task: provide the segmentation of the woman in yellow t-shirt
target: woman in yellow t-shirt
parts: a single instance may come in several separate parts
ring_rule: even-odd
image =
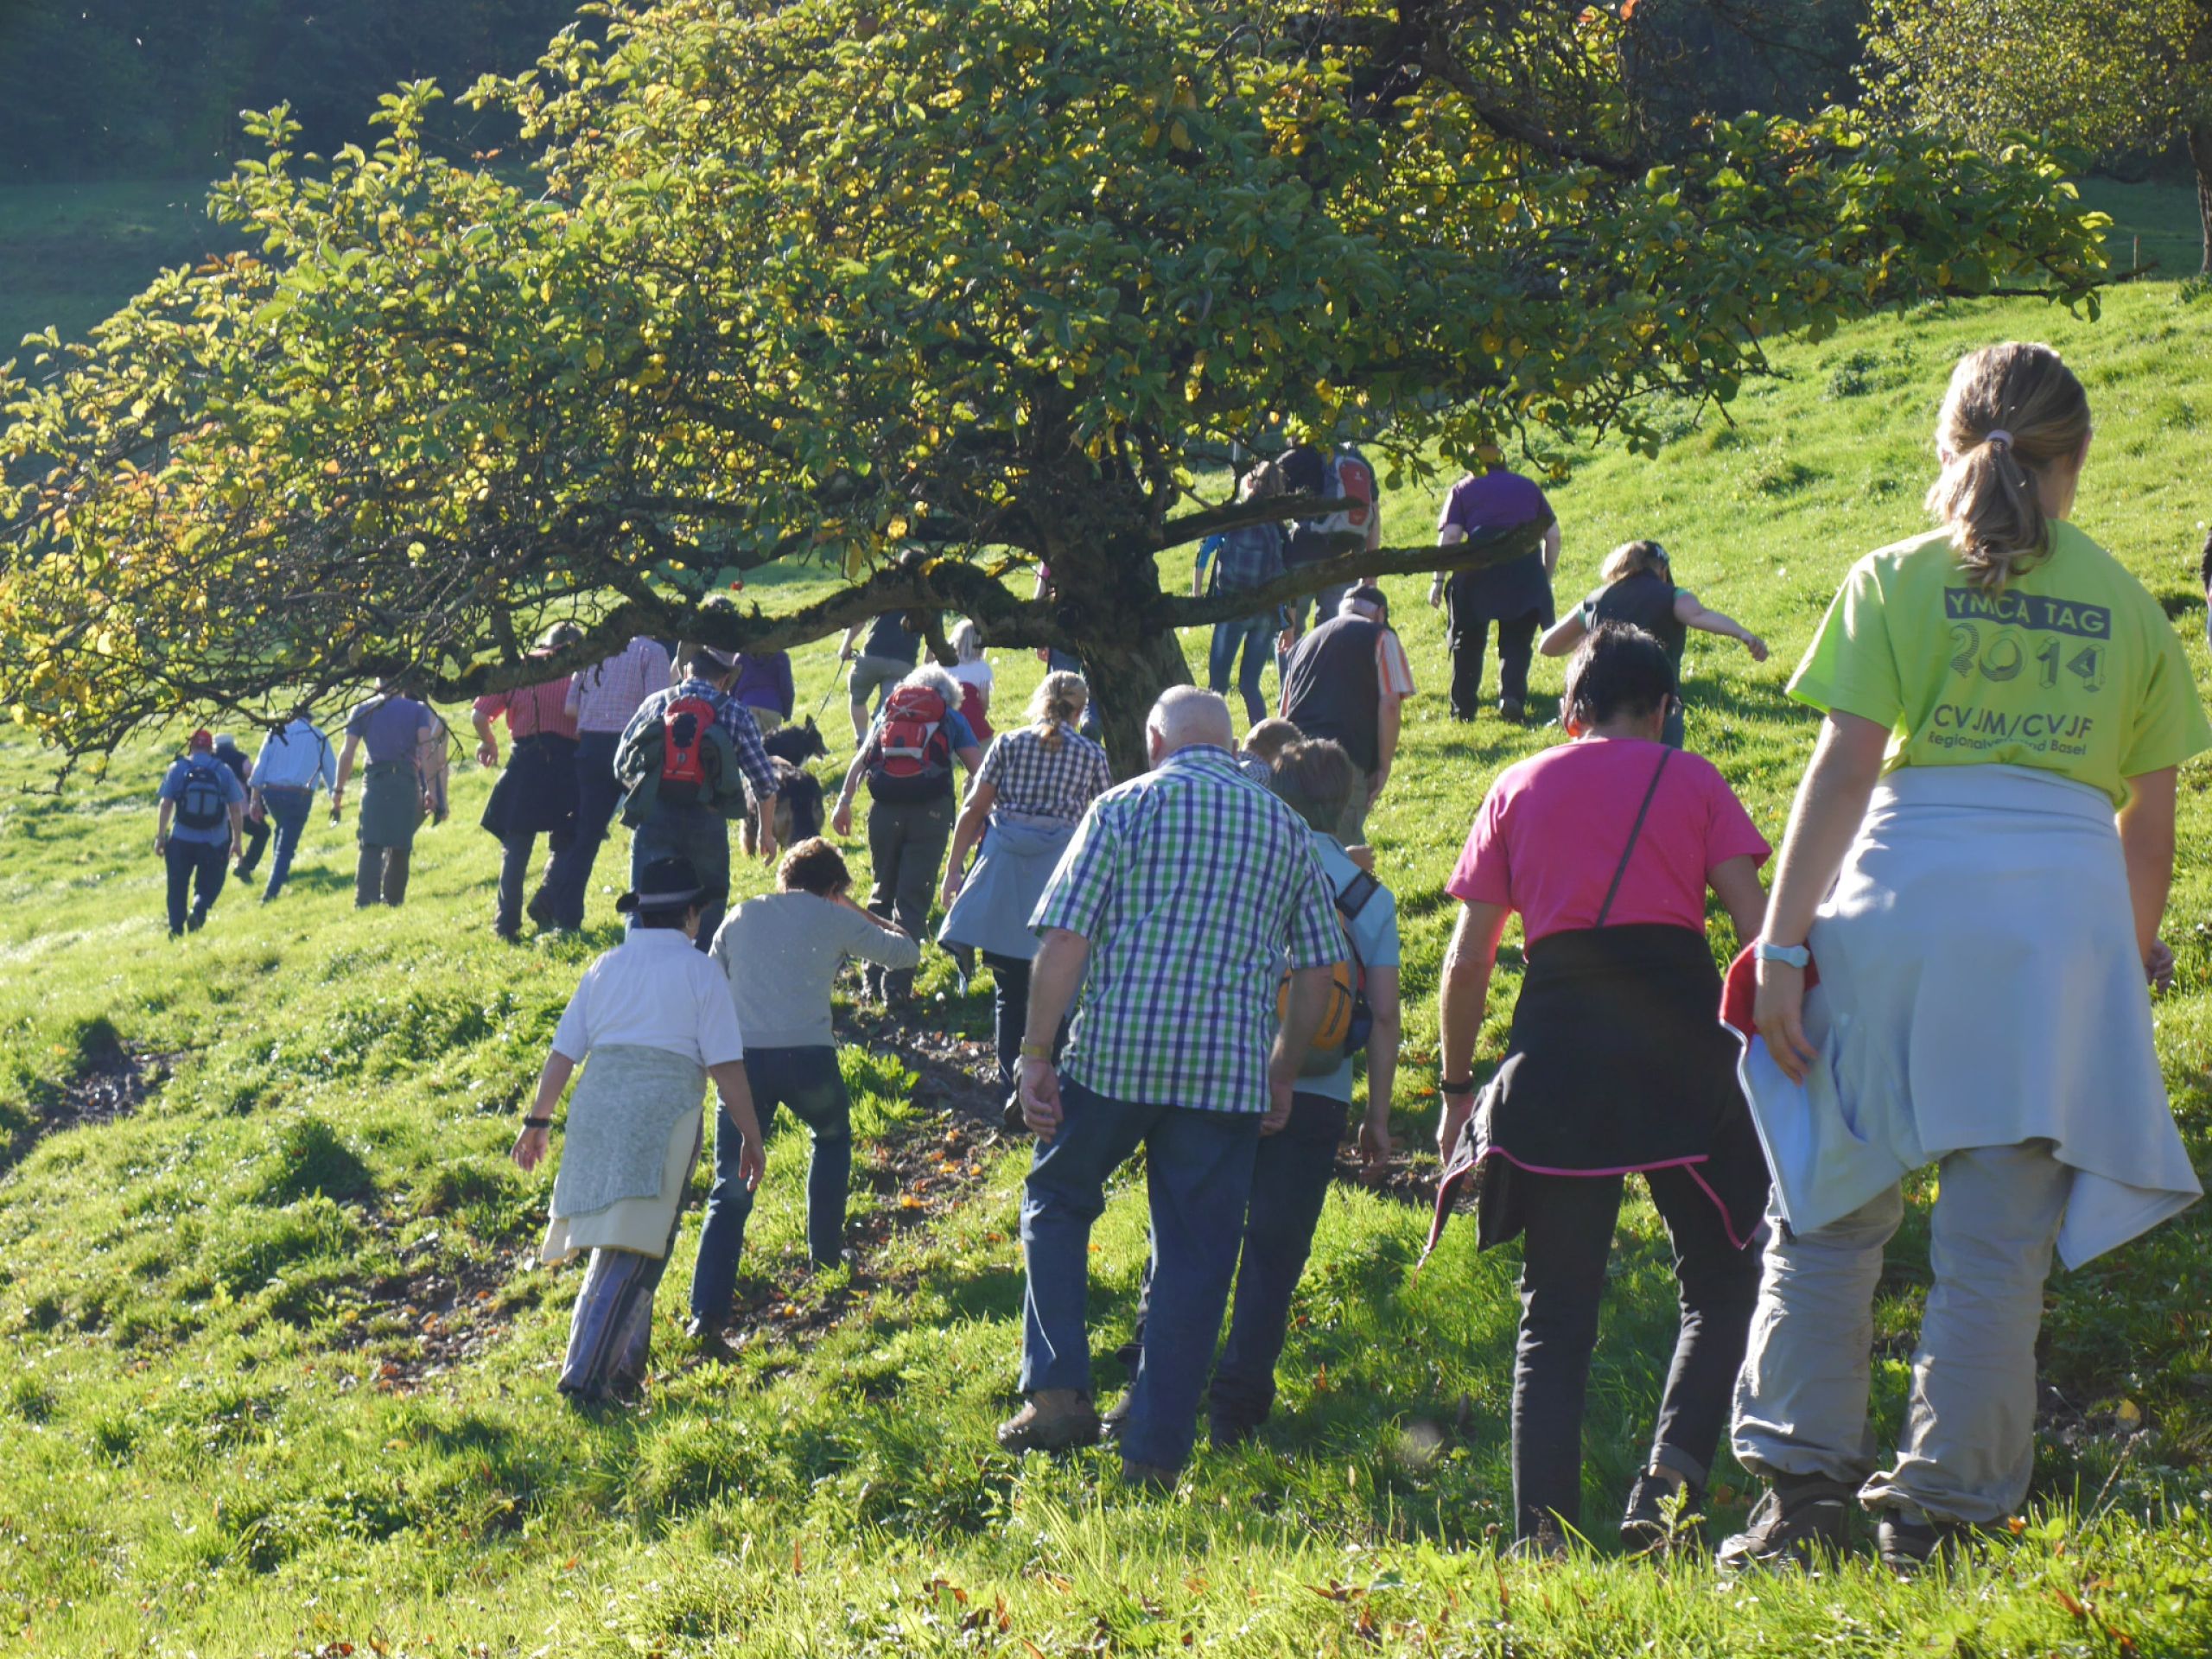
[[[1936,425],[1941,474],[1927,496],[1938,531],[1866,556],[1847,577],[1790,689],[1826,718],[1791,817],[1756,963],[1755,1027],[1741,1071],[1774,1172],[1777,1210],[1732,1435],[1738,1460],[1772,1483],[1723,1565],[1777,1565],[1845,1546],[1851,1499],[1877,1511],[1883,1559],[1907,1571],[1967,1529],[2003,1522],[2025,1498],[2032,1463],[2035,1344],[2052,1249],[2071,1268],[2185,1208],[2200,1190],[2171,1117],[2153,1042],[2146,982],[2170,977],[2172,960],[2157,938],[2172,868],[2177,767],[2212,744],[2180,642],[2157,603],[2109,555],[2068,521],[2092,433],[2083,387],[2050,347],[2008,343],[1974,353],[1957,365]],[[1872,1300],[1885,1245],[1902,1219],[1901,1177],[1936,1164],[1929,1293],[1896,1465],[1876,1472],[1866,1426]]]

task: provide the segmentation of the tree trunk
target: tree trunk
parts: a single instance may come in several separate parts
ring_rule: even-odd
[[[1146,737],[1146,717],[1161,693],[1172,686],[1190,683],[1192,677],[1173,630],[1153,630],[1115,637],[1079,639],[1078,649],[1091,695],[1101,715],[1103,738],[1117,781],[1140,774],[1150,767]]]
[[[2188,147],[2194,169],[2202,248],[2200,274],[2212,274],[2212,120],[2200,120],[2190,123],[2187,136]]]

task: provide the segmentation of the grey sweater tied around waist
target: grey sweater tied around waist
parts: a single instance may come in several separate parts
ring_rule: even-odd
[[[659,1198],[669,1141],[678,1123],[701,1110],[708,1079],[705,1069],[693,1059],[661,1048],[612,1044],[592,1050],[572,1096],[566,1119],[564,1146],[552,1198],[552,1212],[563,1217],[593,1214],[623,1199]]]

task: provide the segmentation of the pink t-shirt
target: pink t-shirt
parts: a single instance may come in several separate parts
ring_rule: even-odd
[[[1476,818],[1446,890],[1458,899],[1508,906],[1522,914],[1526,941],[1532,944],[1552,932],[1593,927],[1663,748],[1648,741],[1586,739],[1554,748],[1507,769],[1495,780]],[[1748,855],[1763,864],[1771,850],[1718,770],[1701,756],[1679,750],[1667,764],[1606,924],[1663,924],[1703,931],[1708,873],[1729,859]]]

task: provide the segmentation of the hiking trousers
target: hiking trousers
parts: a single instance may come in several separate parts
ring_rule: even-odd
[[[1906,1421],[1894,1467],[1878,1472],[1868,1414],[1874,1299],[1887,1244],[1904,1216],[1900,1190],[1894,1186],[1839,1222],[1794,1234],[1772,1217],[1758,1304],[1735,1400],[1732,1450],[1745,1467],[1764,1476],[1815,1475],[1858,1483],[1866,1505],[1919,1510],[1935,1521],[1993,1524],[2017,1512],[2032,1475],[2037,1344],[2044,1285],[2072,1179],[2047,1141],[1955,1151],[1940,1159],[1929,1249],[1932,1279],[1913,1362]]]
[[[935,799],[908,803],[874,801],[869,809],[867,829],[873,874],[868,911],[893,920],[912,938],[922,940],[952,829],[956,810],[950,792]],[[913,969],[884,971],[886,988],[901,994],[912,987]]]
[[[411,842],[403,845],[384,846],[365,842],[359,844],[355,883],[355,901],[357,909],[382,904],[393,907],[404,904],[408,884],[411,856]]]
[[[213,842],[186,839],[172,835],[165,849],[168,932],[175,936],[200,925],[223,888],[229,868],[230,842]]]
[[[1447,642],[1452,661],[1449,710],[1456,720],[1473,720],[1481,703],[1481,684],[1491,628],[1496,626],[1499,657],[1499,693],[1501,702],[1524,707],[1536,634],[1543,625],[1543,612],[1534,608],[1512,616],[1494,617],[1486,612],[1462,607],[1453,600],[1448,613]]]
[[[730,869],[728,821],[709,807],[696,804],[676,805],[659,804],[633,831],[631,851],[630,887],[639,892],[645,870],[658,858],[677,857],[688,858],[702,885],[699,901],[702,913],[695,943],[699,951],[707,952],[727,910]],[[634,916],[626,925],[626,932],[634,925]]]

